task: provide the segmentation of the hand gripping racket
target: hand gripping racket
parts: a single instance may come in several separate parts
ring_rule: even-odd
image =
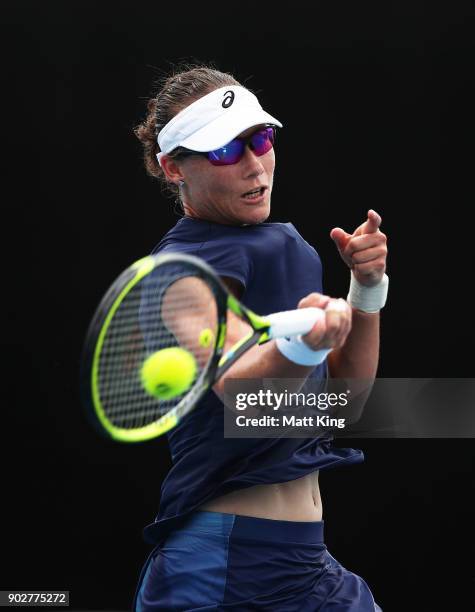
[[[145,257],[127,268],[115,281],[103,298],[92,320],[86,337],[81,368],[81,391],[88,414],[95,426],[103,433],[120,442],[135,442],[148,440],[161,435],[172,428],[189,412],[220,377],[252,346],[277,338],[307,333],[324,313],[319,308],[308,308],[260,316],[244,306],[226,289],[212,269],[199,258],[180,254],[165,254]],[[146,390],[141,373],[147,358],[156,353],[174,347],[184,349],[194,357],[194,378],[181,394],[161,400]],[[252,331],[223,355],[228,309],[252,326]]]

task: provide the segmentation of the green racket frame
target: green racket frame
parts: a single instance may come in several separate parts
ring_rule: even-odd
[[[98,431],[117,441],[124,442],[138,442],[152,439],[165,433],[175,426],[184,415],[191,411],[200,399],[240,356],[255,344],[261,344],[269,340],[268,330],[270,326],[269,321],[246,308],[227,290],[210,266],[197,257],[181,254],[169,254],[148,256],[137,261],[125,270],[115,281],[104,296],[97,309],[87,332],[81,364],[80,381],[81,394],[89,420]],[[142,279],[162,264],[182,262],[195,269],[194,274],[206,281],[216,299],[218,326],[213,353],[208,365],[190,390],[177,405],[156,421],[140,427],[127,429],[116,426],[109,419],[102,405],[99,390],[99,363],[102,349],[107,331],[116,312],[127,295]],[[227,308],[249,323],[253,330],[223,355],[227,325]]]

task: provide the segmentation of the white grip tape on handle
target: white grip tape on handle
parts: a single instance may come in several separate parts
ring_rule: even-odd
[[[265,317],[272,322],[269,334],[271,338],[276,338],[276,345],[280,352],[289,360],[300,365],[311,366],[315,366],[323,362],[328,354],[333,349],[327,349],[313,350],[302,341],[302,336],[309,332],[318,320],[325,319],[325,313],[321,308],[309,307],[291,311],[276,313]]]
[[[274,313],[265,317],[271,324],[269,331],[269,337],[275,339],[290,336],[296,336],[300,334],[305,334],[309,332],[317,321],[325,318],[325,314],[323,310],[315,307],[309,307],[295,310]]]

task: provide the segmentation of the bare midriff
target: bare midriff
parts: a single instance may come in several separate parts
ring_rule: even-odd
[[[296,480],[281,483],[258,485],[235,491],[216,498],[200,506],[198,510],[204,510],[278,520],[309,522],[322,520],[322,505],[318,480],[318,470]]]

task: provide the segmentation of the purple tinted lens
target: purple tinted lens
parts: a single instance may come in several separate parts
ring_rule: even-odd
[[[222,147],[208,153],[208,158],[211,163],[218,166],[225,165],[231,165],[237,163],[242,157],[246,146],[244,141],[239,139],[234,139],[229,143]]]
[[[275,133],[274,128],[270,127],[253,134],[250,139],[242,139],[236,138],[223,147],[207,153],[208,160],[214,165],[219,166],[237,164],[243,156],[247,142],[250,140],[251,148],[256,156],[261,156],[268,152],[273,146]]]
[[[268,152],[273,146],[274,138],[274,128],[268,128],[267,129],[259,131],[252,135],[251,140],[251,147],[254,152],[257,156],[261,156]]]

